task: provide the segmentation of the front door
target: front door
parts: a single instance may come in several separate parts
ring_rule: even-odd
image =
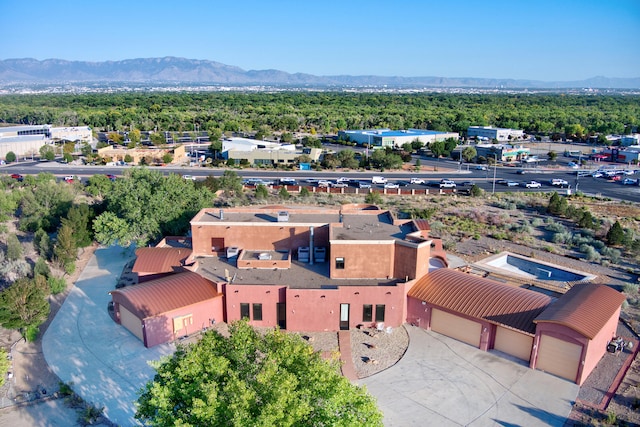
[[[277,323],[280,329],[285,330],[286,330],[286,303],[277,303]]]
[[[340,330],[349,330],[349,304],[340,304]]]

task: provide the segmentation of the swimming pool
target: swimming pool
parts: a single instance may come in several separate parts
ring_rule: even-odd
[[[581,271],[560,266],[507,252],[503,252],[476,263],[481,268],[498,273],[514,275],[542,281],[559,281],[563,282],[584,281],[593,280],[596,276]]]

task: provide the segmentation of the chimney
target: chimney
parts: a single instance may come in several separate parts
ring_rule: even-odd
[[[224,220],[224,213],[223,209],[220,209],[219,212],[219,218],[220,220]]]

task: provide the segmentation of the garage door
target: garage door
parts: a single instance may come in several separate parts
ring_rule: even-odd
[[[496,329],[496,333],[494,345],[494,349],[505,353],[526,361],[530,361],[530,355],[533,344],[533,337],[507,328],[498,326]]]
[[[127,329],[142,341],[144,342],[142,327],[142,323],[140,319],[124,307],[121,304],[119,308],[120,312],[120,317],[121,325]]]
[[[481,324],[437,309],[433,309],[431,317],[431,330],[464,342],[479,348],[481,333]]]
[[[575,382],[576,379],[582,351],[582,346],[568,342],[546,335],[541,335],[540,344],[536,364],[536,368],[569,380]]]

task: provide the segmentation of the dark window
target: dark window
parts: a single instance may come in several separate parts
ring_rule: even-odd
[[[253,320],[256,321],[261,321],[262,319],[262,304],[260,303],[254,303],[253,306]]]
[[[371,322],[373,319],[373,310],[372,305],[368,304],[364,304],[366,305],[363,305],[363,322]]]
[[[385,305],[376,305],[375,317],[375,321],[378,322],[384,322],[385,318]]]
[[[247,303],[241,303],[240,306],[241,317],[242,319],[247,318],[249,318],[249,304]]]
[[[335,268],[338,269],[344,269],[345,265],[345,261],[343,257],[339,257],[335,258]]]

